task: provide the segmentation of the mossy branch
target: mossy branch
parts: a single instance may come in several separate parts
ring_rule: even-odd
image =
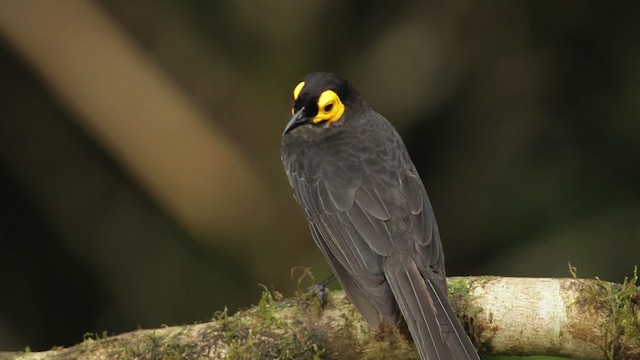
[[[341,291],[330,292],[326,305],[321,306],[316,296],[300,296],[283,300],[266,290],[258,305],[229,317],[224,311],[207,323],[136,331],[112,337],[89,339],[75,346],[36,353],[0,353],[0,359],[259,359],[419,359],[415,348],[395,327],[386,326],[373,330],[365,324]],[[640,294],[636,276],[620,285],[599,280],[483,277],[449,278],[450,296],[461,320],[482,355],[495,354],[523,355],[542,354],[587,359],[640,359]]]

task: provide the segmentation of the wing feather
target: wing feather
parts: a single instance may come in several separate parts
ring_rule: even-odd
[[[406,322],[421,353],[429,359],[445,360],[452,359],[479,360],[478,356],[472,344],[457,319],[445,292],[434,282],[432,277],[419,271],[413,259],[398,256],[388,258],[385,262],[386,273]]]
[[[418,214],[422,211],[423,207],[423,199],[422,188],[423,188],[418,176],[411,171],[407,171],[404,178],[403,185],[403,189],[406,196],[406,200],[409,207],[410,212],[413,214]]]
[[[378,161],[379,166],[373,171],[363,171],[361,167],[352,164],[346,167],[355,173],[356,179],[346,176],[345,166],[339,167],[331,162],[311,164],[306,156],[305,166],[289,166],[287,171],[296,198],[306,211],[314,239],[327,258],[338,263],[342,267],[332,264],[334,271],[347,292],[364,293],[369,302],[389,323],[397,320],[398,314],[394,297],[386,280],[383,268],[383,259],[393,254],[398,245],[393,243],[395,236],[387,225],[391,218],[391,208],[396,213],[406,212],[411,222],[412,241],[405,246],[414,247],[422,260],[420,270],[425,271],[431,267],[444,270],[444,265],[440,266],[440,248],[432,246],[431,240],[437,233],[431,208],[419,178],[413,171],[405,170],[399,178],[397,161],[402,157],[386,152],[383,156],[390,157],[395,161]],[[389,198],[411,199],[403,210],[398,203],[390,203]],[[368,314],[370,324],[375,325]],[[430,263],[435,258],[439,263]],[[313,170],[314,174],[308,171],[310,166]],[[439,281],[439,286],[447,286]]]
[[[351,226],[346,220],[337,220],[336,216],[328,215],[314,216],[310,218],[310,223],[317,228],[317,235],[316,242],[329,251],[332,255],[342,266],[347,271],[343,274],[336,272],[337,278],[343,278],[347,273],[351,279],[341,279],[341,283],[347,293],[354,291],[366,293],[368,301],[372,304],[388,323],[395,324],[398,319],[398,314],[392,294],[383,272],[382,265],[383,258],[372,251],[357,232],[350,230]],[[352,286],[354,282],[358,285],[357,290]],[[373,326],[377,326],[370,321],[366,320]],[[340,224],[348,225],[344,227]]]
[[[355,192],[355,200],[358,206],[377,219],[385,221],[390,219],[390,215],[388,210],[378,192],[375,187],[366,188],[362,186]]]
[[[377,309],[370,302],[367,295],[349,272],[334,255],[328,248],[318,227],[315,223],[310,223],[310,227],[312,235],[316,243],[328,261],[333,272],[349,298],[359,312],[370,326],[375,327],[379,326],[380,320]]]
[[[389,256],[393,249],[392,238],[386,224],[370,215],[357,204],[356,204],[346,211],[346,216],[353,225],[360,238],[379,255]]]
[[[328,199],[322,199],[328,201],[330,200],[335,208],[340,211],[347,211],[353,204],[355,199],[355,195],[357,188],[352,188],[344,189],[337,187],[332,187],[331,185],[327,185]]]
[[[391,138],[380,140],[395,145],[368,151],[346,151],[320,156],[312,156],[303,149],[297,153],[304,159],[296,159],[296,154],[283,154],[285,168],[296,198],[305,210],[313,238],[325,256],[345,291],[365,320],[372,326],[377,326],[381,315],[389,324],[395,324],[402,313],[422,355],[434,359],[478,359],[471,343],[458,322],[448,301],[443,252],[433,211],[423,185],[397,134],[391,129],[389,133],[379,132],[385,136],[391,134]],[[358,154],[367,154],[367,159],[360,158]]]

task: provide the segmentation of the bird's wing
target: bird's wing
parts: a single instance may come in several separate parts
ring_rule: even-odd
[[[395,256],[388,257],[385,262],[385,275],[421,355],[429,359],[454,359],[479,360],[477,353],[457,318],[448,298],[442,246],[438,229],[433,210],[421,180],[408,156],[404,159],[400,178],[402,191],[407,207],[405,211],[410,218],[409,244],[415,252],[401,252]]]
[[[444,255],[435,216],[423,184],[408,156],[400,161],[399,169],[402,190],[410,220],[409,245],[416,251],[412,253],[401,253],[397,256],[388,257],[385,262],[385,274],[420,353],[429,359],[453,359],[480,360],[469,338],[464,331],[449,301],[444,264]]]
[[[375,327],[379,324],[378,312],[389,324],[395,324],[400,317],[390,288],[385,279],[383,271],[383,258],[370,243],[375,242],[381,243],[390,241],[384,235],[383,222],[367,220],[369,216],[356,204],[356,200],[368,202],[367,194],[362,193],[360,175],[362,168],[359,161],[321,162],[316,159],[298,159],[294,161],[285,161],[287,173],[296,198],[303,208],[311,229],[312,236],[328,260],[338,279],[352,301],[369,324]],[[365,226],[365,221],[369,221],[370,227]],[[377,208],[377,215],[383,215]],[[326,176],[327,172],[334,175]]]
[[[329,249],[319,228],[312,222],[310,222],[311,233],[317,245],[318,245],[328,261],[333,271],[342,287],[351,301],[365,320],[371,326],[375,328],[379,326],[380,320],[380,316],[378,311],[362,288],[349,272]]]
[[[473,346],[459,323],[448,300],[442,248],[434,215],[423,185],[401,143],[397,146],[384,147],[367,160],[339,153],[340,159],[320,161],[316,156],[284,162],[296,198],[305,210],[314,239],[327,258],[343,287],[365,319],[373,326],[377,325],[371,308],[375,308],[391,325],[397,321],[399,308],[423,357],[431,359],[478,359]]]

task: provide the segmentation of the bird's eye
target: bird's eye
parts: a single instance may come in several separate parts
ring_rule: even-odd
[[[333,109],[334,103],[332,102],[324,106],[323,111],[326,113],[330,112]]]

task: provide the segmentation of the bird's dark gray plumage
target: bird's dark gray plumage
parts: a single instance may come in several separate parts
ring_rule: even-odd
[[[332,73],[311,73],[295,90],[294,114],[283,135],[281,155],[289,181],[309,223],[313,238],[327,259],[343,288],[365,320],[372,326],[378,326],[381,318],[393,326],[403,317],[423,359],[479,359],[471,342],[458,321],[448,299],[442,247],[433,211],[421,180],[398,133],[386,119],[371,109],[347,81]]]

